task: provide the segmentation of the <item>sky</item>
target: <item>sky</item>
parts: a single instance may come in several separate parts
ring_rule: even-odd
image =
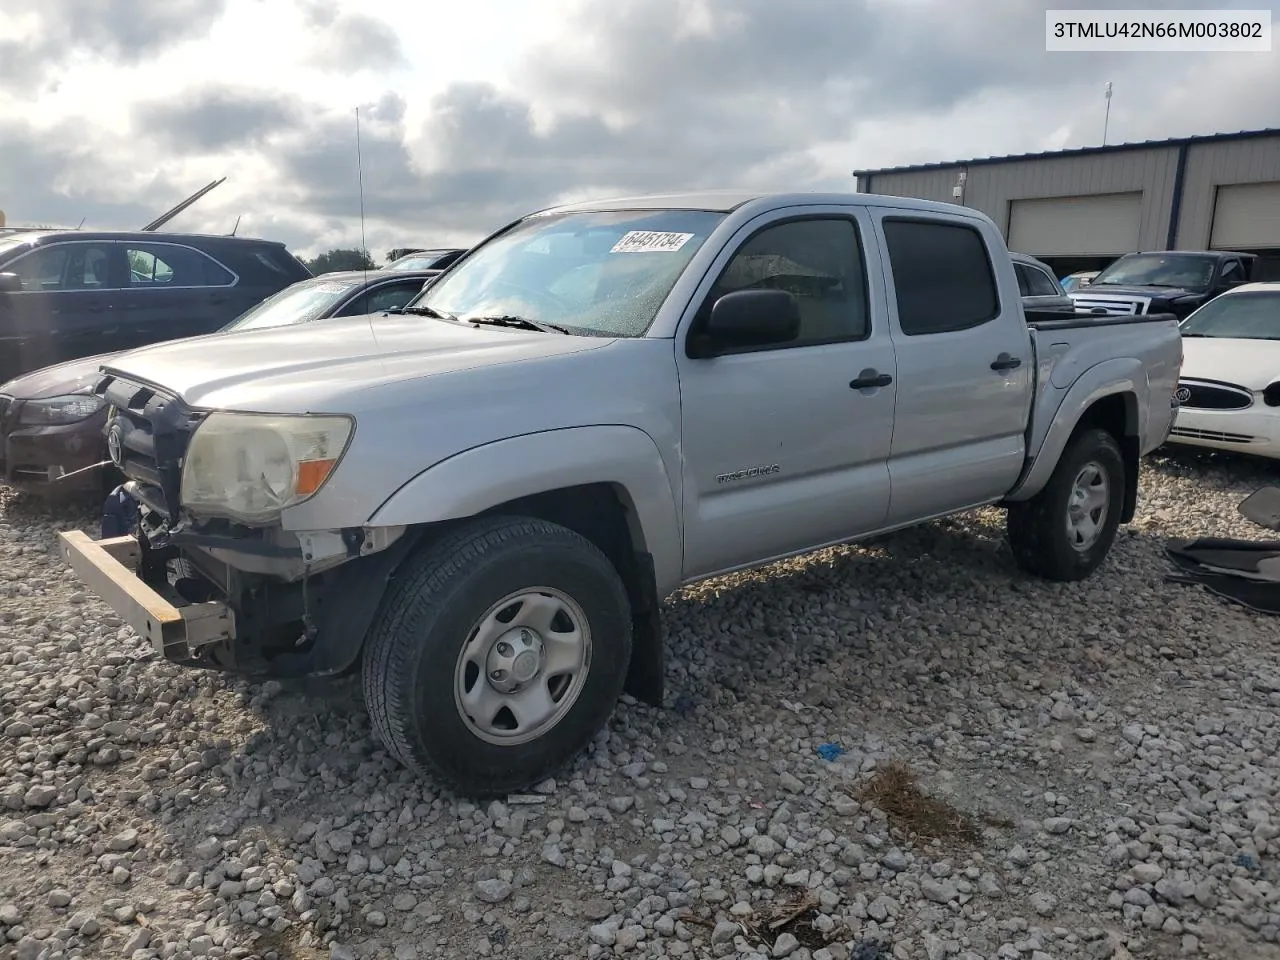
[[[1133,8],[1135,3],[1004,0],[468,0],[464,3],[386,0],[5,0],[0,5],[0,206],[10,223],[135,230],[216,177],[228,180],[167,225],[172,230],[239,234],[281,240],[300,256],[364,244],[379,262],[392,247],[467,246],[522,214],[567,200],[702,188],[855,190],[852,170],[1100,144],[1106,81],[1114,83],[1108,143],[1280,126],[1280,39],[1271,53],[1051,53],[1044,51],[1046,8]],[[1163,3],[1145,0],[1143,9],[1206,8],[1280,9],[1280,1]]]

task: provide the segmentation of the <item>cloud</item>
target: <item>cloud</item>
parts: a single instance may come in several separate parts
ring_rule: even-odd
[[[156,137],[172,149],[183,152],[213,152],[258,144],[284,131],[298,126],[303,107],[299,98],[238,89],[208,86],[180,96],[144,101],[133,108],[134,127],[145,135]]]
[[[1,126],[0,205],[25,218],[127,226],[144,221],[216,175],[229,174],[229,182],[174,221],[174,229],[226,229],[243,213],[242,231],[280,239],[304,253],[360,242],[354,105],[360,107],[365,230],[370,248],[471,242],[522,213],[568,198],[710,187],[853,189],[852,169],[1096,144],[1101,136],[1103,82],[1114,81],[1110,142],[1280,125],[1274,100],[1261,92],[1280,87],[1280,54],[1047,54],[1044,47],[1044,5],[1010,0],[581,0],[549,26],[550,38],[529,42],[522,56],[464,80],[432,72],[432,32],[448,29],[434,14],[404,19],[383,1],[296,0],[291,7],[272,7],[274,30],[291,30],[270,68],[228,86],[224,74],[264,5],[257,0],[165,0],[143,25],[128,22],[125,0],[48,0],[39,16],[22,21],[21,57],[0,60],[0,70],[31,76],[38,51],[53,58],[35,72],[46,78],[77,68],[60,44],[111,62],[118,99],[130,104],[128,131],[107,126],[87,104],[51,122],[44,101],[12,92]],[[201,31],[217,37],[200,48],[203,66],[178,70],[169,88],[136,81],[138,61],[166,55]],[[496,18],[495,0],[475,0],[456,14]],[[1097,0],[1052,0],[1053,7],[1097,7]],[[421,58],[406,59],[400,37],[413,37]],[[483,64],[492,50],[479,45],[466,59]],[[73,12],[88,17],[72,27],[61,22]]]
[[[334,0],[316,0],[302,4],[304,16],[313,33],[314,46],[308,60],[315,66],[353,74],[361,70],[383,70],[406,63],[400,37],[387,22],[356,12],[343,12]]]
[[[0,79],[26,90],[55,78],[63,67],[77,55],[88,54],[126,66],[133,64],[179,42],[203,35],[224,13],[227,0],[172,0],[140,6],[135,0],[44,0],[30,5],[26,15],[31,24],[29,32],[17,39],[0,40]]]

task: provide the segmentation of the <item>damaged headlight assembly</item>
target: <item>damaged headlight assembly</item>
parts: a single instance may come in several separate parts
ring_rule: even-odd
[[[282,510],[305,501],[321,489],[349,445],[355,429],[354,418],[342,415],[280,415],[215,411],[199,424],[190,442],[182,469],[181,498],[183,506],[197,516],[225,518],[253,526],[266,525],[278,519]]]
[[[100,411],[106,403],[101,397],[90,394],[70,394],[24,401],[20,409],[19,424],[26,425],[57,426],[74,424],[84,420]]]

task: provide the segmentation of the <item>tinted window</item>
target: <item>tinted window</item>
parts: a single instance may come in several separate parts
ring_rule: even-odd
[[[279,288],[286,284],[310,277],[311,273],[284,248],[274,245],[241,242],[224,244],[216,248],[218,257],[240,276],[241,285],[264,285]]]
[[[857,228],[851,220],[834,218],[795,221],[766,228],[745,241],[717,281],[699,317],[698,326],[705,322],[716,299],[730,292],[749,289],[782,289],[797,297],[801,320],[799,336],[783,346],[792,347],[826,342],[862,339],[869,334],[867,299],[863,259]]]
[[[377,313],[396,307],[401,307],[409,303],[422,289],[425,280],[416,279],[409,282],[390,284],[385,284],[362,294],[340,311],[342,316],[353,316]]]
[[[1023,264],[1015,262],[1014,267],[1019,289],[1020,296],[1029,296],[1031,287],[1028,275],[1029,271]]]
[[[7,265],[5,269],[19,276],[25,291],[92,290],[111,287],[110,268],[110,247],[84,243],[68,243],[41,247]]]
[[[1223,270],[1222,279],[1226,282],[1242,281],[1245,279],[1243,268],[1240,261],[1228,261]]]
[[[1062,292],[1058,287],[1055,280],[1041,269],[1029,265],[1025,267],[1030,296],[1060,296]]]
[[[125,248],[130,270],[130,286],[139,288],[224,286],[231,285],[235,279],[231,273],[206,255],[188,247],[171,244],[128,243]]]
[[[915,335],[962,330],[987,322],[998,314],[998,299],[994,275],[981,235],[970,227],[946,223],[885,219],[884,226],[895,290],[900,326],[904,334]]]

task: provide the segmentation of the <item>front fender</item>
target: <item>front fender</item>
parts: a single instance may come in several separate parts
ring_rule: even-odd
[[[634,426],[602,425],[551,430],[504,439],[466,450],[431,466],[404,484],[376,509],[367,522],[370,526],[410,525],[469,517],[517,498],[590,483],[606,483],[615,486],[630,509],[635,550],[652,554],[660,597],[681,582],[682,550],[678,502],[658,447],[648,434]]]
[[[1013,490],[1004,498],[1008,503],[1030,500],[1045,487],[1056,467],[1069,440],[1088,409],[1096,402],[1108,396],[1130,394],[1137,402],[1126,405],[1125,432],[1141,437],[1145,435],[1147,414],[1150,408],[1150,392],[1146,374],[1141,362],[1134,358],[1118,358],[1100,363],[1083,372],[1065,392],[1053,410],[1049,425],[1037,452]],[[1036,416],[1044,416],[1043,411],[1037,411]]]

